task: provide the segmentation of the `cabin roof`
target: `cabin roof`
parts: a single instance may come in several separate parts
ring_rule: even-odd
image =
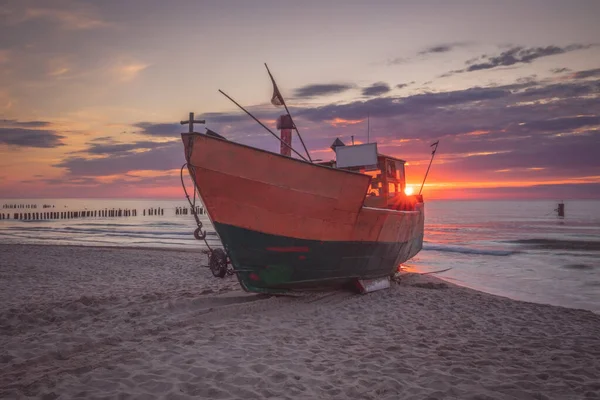
[[[378,157],[382,157],[393,160],[398,161],[404,163],[406,163],[406,161],[398,158],[386,155],[379,153],[378,152]]]
[[[407,163],[406,162],[405,160],[379,153],[378,152],[378,157],[380,157],[396,161],[403,163]],[[335,162],[335,160],[331,160],[329,161],[324,161],[316,163],[317,164],[322,165],[333,166],[333,165]],[[356,167],[359,168],[360,168],[360,166]]]

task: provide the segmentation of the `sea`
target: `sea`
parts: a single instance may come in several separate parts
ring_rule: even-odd
[[[558,201],[453,201],[426,201],[425,239],[422,251],[406,263],[406,269],[433,274],[450,282],[485,292],[519,300],[590,310],[600,314],[600,200],[577,200],[565,201],[565,217],[558,217],[556,210]],[[0,214],[10,214],[11,219],[0,219],[0,243],[161,248],[176,249],[201,249],[206,245],[193,237],[197,222],[189,212],[183,215],[179,211],[190,206],[184,197],[183,201],[139,199],[0,199]],[[74,219],[42,220],[14,220],[14,213],[119,210],[137,210],[137,216],[121,217],[90,217]],[[210,246],[218,246],[220,242],[207,216],[199,215]]]

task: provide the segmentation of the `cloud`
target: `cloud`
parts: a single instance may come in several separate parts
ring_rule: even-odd
[[[176,169],[180,168],[185,163],[185,159],[182,144],[178,142],[173,142],[142,152],[132,152],[130,147],[124,154],[113,154],[106,157],[90,159],[83,157],[72,157],[52,166],[67,169],[69,175],[76,176],[100,176],[124,174],[130,171],[140,170],[155,171],[160,171]],[[125,147],[120,147],[119,150],[125,149]]]
[[[213,113],[205,113],[201,115],[201,119],[212,122],[223,124],[229,124],[236,123],[244,121],[248,121],[250,117],[245,114],[239,113],[220,113],[217,112]],[[251,111],[254,116],[262,120],[270,115],[272,116],[272,113],[268,113],[257,111]]]
[[[531,121],[523,124],[522,127],[527,130],[532,129],[537,131],[554,132],[567,132],[579,129],[580,128],[600,125],[600,116],[577,116],[575,117],[564,117],[545,120]]]
[[[5,128],[0,127],[0,144],[24,147],[49,148],[53,148],[64,145],[61,140],[65,137],[61,135],[52,130],[38,130],[13,127]]]
[[[6,49],[0,49],[0,65],[3,64],[8,63],[10,60],[10,51]]]
[[[22,121],[3,119],[4,120],[0,120],[0,125],[2,126],[19,127],[36,128],[43,127],[47,127],[51,125],[49,122],[43,121]]]
[[[558,199],[590,199],[595,200],[600,197],[600,184],[596,183],[564,183],[562,184],[539,184],[527,186],[511,186],[507,187],[501,186],[493,188],[455,188],[443,190],[445,193],[452,192],[456,192],[455,198],[474,199],[472,198],[509,199],[516,199],[520,200],[527,199],[546,199],[554,201]]]
[[[294,93],[296,98],[309,98],[313,97],[322,96],[341,93],[352,89],[355,85],[341,83],[333,84],[316,84],[308,85],[295,89]]]
[[[579,82],[571,82],[530,87],[524,90],[519,92],[520,96],[524,98],[568,98],[581,96],[594,95],[600,91],[600,81],[594,81],[590,82],[584,81]]]
[[[11,110],[14,105],[16,104],[17,100],[16,100],[12,97],[10,92],[6,89],[0,87],[0,111],[2,110],[6,111]]]
[[[34,7],[26,9],[21,21],[40,19],[48,20],[59,24],[63,29],[72,30],[86,30],[102,28],[109,26],[109,24],[96,16],[90,10],[78,9],[59,9],[49,8]]]
[[[366,141],[365,117],[371,115],[371,139],[376,139],[381,152],[407,159],[417,175],[423,173],[429,160],[431,140],[440,139],[439,163],[443,165],[442,176],[456,180],[489,181],[490,174],[500,181],[510,179],[516,182],[566,181],[584,176],[600,176],[600,166],[597,161],[597,143],[600,132],[600,80],[573,79],[571,73],[560,80],[538,80],[534,77],[506,85],[399,96],[365,98],[347,103],[337,103],[319,107],[298,106],[292,111],[305,141],[312,153],[326,159],[331,156],[329,146],[337,136],[349,143],[351,134],[359,141]],[[123,187],[139,183],[129,178],[133,171],[148,170],[147,175],[169,174],[186,162],[178,135],[188,127],[174,123],[139,122],[133,125],[148,138],[135,143],[124,143],[108,137],[92,140],[88,148],[54,165],[66,169],[65,180],[82,178],[114,179],[115,175],[125,176]],[[198,117],[207,120],[211,129],[223,134],[229,139],[277,152],[280,144],[243,113],[208,113]],[[249,107],[263,120],[273,117],[273,111],[266,111],[260,106]],[[171,142],[155,142],[155,137],[173,137]],[[294,146],[300,151],[299,139],[294,138]],[[432,179],[436,180],[438,168],[434,168]],[[80,180],[82,185],[93,181]]]
[[[398,58],[388,59],[386,63],[386,64],[391,66],[395,65],[399,65],[407,63],[410,59],[409,58],[401,57],[396,57]]]
[[[569,52],[591,48],[596,45],[573,44],[568,46],[562,47],[552,45],[544,47],[533,47],[527,48],[520,46],[512,47],[496,56],[482,55],[468,60],[464,63],[469,66],[464,69],[450,71],[439,76],[441,78],[451,76],[455,74],[485,70],[501,67],[508,67],[520,64],[528,64],[540,58],[547,57],[554,55],[564,54]],[[562,72],[562,69],[553,70],[554,73]]]
[[[299,107],[292,111],[309,148],[326,148],[340,133],[346,137],[365,134],[361,124],[345,124],[343,131],[341,121],[363,121],[370,113],[372,136],[384,142],[388,138],[426,140],[441,138],[450,138],[463,145],[468,142],[477,151],[489,151],[490,147],[508,150],[524,137],[531,135],[553,135],[567,133],[583,134],[596,132],[592,119],[574,119],[585,110],[586,117],[600,116],[600,81],[588,81],[574,80],[557,83],[528,79],[523,82],[499,86],[477,87],[455,91],[421,93],[407,96],[376,97],[315,107]],[[213,116],[203,115],[214,130],[224,134],[229,139],[260,146],[268,146],[272,138],[244,115],[220,113]],[[465,135],[476,131],[486,131],[486,135]],[[545,127],[540,121],[550,121]]]
[[[301,110],[297,114],[312,121],[319,122],[340,118],[346,120],[355,120],[364,119],[368,113],[375,117],[385,118],[409,114],[422,114],[433,108],[461,105],[473,102],[496,99],[509,96],[511,92],[503,88],[472,88],[468,89],[448,92],[419,94],[406,97],[392,98],[394,97],[372,99],[365,101],[356,101],[344,104],[334,104]]]
[[[153,136],[161,136],[165,137],[172,136],[177,136],[187,129],[180,124],[174,123],[159,123],[143,122],[139,122],[132,125],[142,130],[140,133]]]
[[[398,84],[397,83],[396,88],[401,89],[402,89],[408,86],[412,83],[415,83],[413,82],[409,83],[406,83]]]
[[[449,52],[459,47],[464,47],[470,44],[466,42],[456,42],[454,43],[448,43],[435,45],[428,48],[419,52],[418,51],[418,55],[424,55],[444,53]]]
[[[553,73],[557,74],[565,72],[567,72],[572,71],[568,68],[564,67],[562,68],[554,68],[550,70]]]
[[[594,145],[600,131],[600,103],[598,99],[600,81],[574,80],[551,83],[531,78],[523,82],[500,86],[480,87],[443,92],[417,94],[408,96],[378,97],[317,107],[297,107],[293,112],[307,145],[312,149],[327,149],[335,137],[341,136],[345,142],[351,134],[360,140],[364,132],[364,117],[371,115],[371,137],[378,141],[383,153],[400,156],[410,154],[409,161],[422,158],[428,160],[429,140],[441,139],[443,146],[440,161],[444,162],[444,174],[460,177],[471,174],[475,180],[486,179],[486,173],[501,170],[521,170],[514,180],[534,175],[540,179],[553,179],[559,176],[580,176],[583,170],[589,175],[600,174]],[[133,143],[123,143],[106,137],[91,142],[86,155],[78,154],[54,165],[68,170],[68,176],[78,177],[126,174],[134,170],[166,171],[178,168],[185,162],[178,135],[187,128],[176,123],[139,122],[133,125],[142,133],[154,137],[173,137],[173,142],[157,143],[151,139]],[[278,152],[278,143],[244,114],[236,113],[209,113],[198,117],[207,120],[213,130],[223,134],[229,139]],[[261,119],[272,117],[272,112],[262,111],[256,106]],[[486,132],[478,135],[472,132]]]
[[[111,141],[112,142],[102,143],[94,142],[86,149],[78,153],[84,152],[95,155],[120,155],[133,152],[150,150],[172,145],[172,142],[163,142],[143,141],[132,143],[123,143]]]
[[[69,72],[70,70],[69,68],[63,67],[64,68],[59,68],[52,70],[49,72],[49,76],[56,77],[61,76]]]
[[[58,56],[52,57],[47,61],[48,66],[48,70],[47,74],[51,77],[62,77],[72,71],[73,67],[70,61],[68,56]]]
[[[143,71],[151,65],[147,64],[135,62],[130,63],[118,66],[114,70],[119,79],[124,82],[128,82],[133,80]]]
[[[461,71],[468,72],[490,69],[502,66],[509,66],[526,63],[530,63],[537,59],[554,55],[562,54],[591,47],[590,45],[576,44],[564,47],[553,46],[525,48],[520,46],[511,48],[501,53],[500,55],[491,57],[487,56],[482,57],[485,61],[469,65],[466,69]]]
[[[600,82],[581,82],[574,81],[548,85],[538,81],[494,87],[474,88],[454,91],[372,99],[305,109],[298,113],[300,123],[305,126],[311,122],[317,124],[334,120],[360,120],[371,114],[371,137],[378,141],[381,152],[414,160],[427,159],[427,142],[440,138],[443,145],[440,155],[444,161],[444,176],[452,176],[458,179],[471,175],[475,181],[489,179],[488,173],[498,170],[521,168],[527,169],[513,178],[517,180],[535,175],[541,179],[552,179],[563,176],[600,175],[600,165],[597,161],[597,143],[600,133]],[[328,130],[321,129],[333,138],[337,136],[362,135],[362,127],[347,126],[340,130],[333,126]],[[395,144],[399,139],[405,140],[400,146]],[[584,109],[586,116],[579,116]],[[472,132],[486,132],[479,135]],[[480,154],[477,158],[469,155]]]
[[[473,44],[469,42],[455,42],[453,43],[444,43],[432,46],[418,52],[417,55],[420,56],[425,56],[433,54],[447,53],[457,48],[461,47],[465,47]],[[398,57],[394,58],[391,58],[386,61],[386,64],[390,66],[399,65],[407,63],[412,60],[411,58],[405,57]]]
[[[241,136],[257,135],[257,131],[261,134],[271,135],[261,127],[247,115],[242,113],[205,113],[200,115],[195,116],[195,119],[205,120],[212,130],[220,133],[231,131],[230,127],[234,125],[233,132],[227,137],[230,139],[238,138]],[[138,133],[151,136],[158,137],[180,138],[181,133],[188,131],[188,126],[177,123],[136,122],[133,126],[140,129]],[[274,130],[274,115],[272,111],[258,110],[253,110],[254,107],[246,107],[250,112],[264,123],[271,126]],[[193,129],[197,132],[204,132],[204,125],[199,124],[195,124]],[[240,131],[235,131],[236,126]],[[268,123],[270,119],[272,123]]]
[[[368,87],[362,89],[362,95],[365,96],[378,96],[387,93],[391,90],[390,86],[386,83],[382,82],[377,82]]]
[[[90,185],[98,185],[102,183],[98,178],[92,177],[68,177],[67,179],[63,178],[53,178],[33,180],[23,181],[25,183],[44,183],[50,185],[89,186]]]
[[[595,69],[580,71],[574,73],[573,76],[574,79],[584,79],[594,77],[600,77],[600,68],[596,68],[598,69]]]
[[[535,166],[535,170],[529,169],[531,173],[540,174],[540,171],[548,171],[549,176],[556,175],[566,172],[573,174],[582,174],[590,176],[599,175],[600,169],[597,160],[597,153],[594,148],[597,138],[592,135],[559,136],[536,135],[528,137],[524,137],[516,142],[510,152],[497,151],[485,157],[468,157],[460,161],[460,168],[483,171],[493,171],[507,169],[523,169]]]
[[[90,142],[95,142],[112,143],[117,143],[117,142],[113,137],[109,136],[104,136],[102,137],[97,137],[93,139],[90,140]]]
[[[517,78],[516,83],[518,84],[522,84],[535,83],[538,75],[534,74],[533,75],[522,77]]]

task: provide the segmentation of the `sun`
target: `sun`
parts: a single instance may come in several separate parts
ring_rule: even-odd
[[[413,194],[413,188],[410,186],[406,186],[404,191],[407,196],[409,196]]]

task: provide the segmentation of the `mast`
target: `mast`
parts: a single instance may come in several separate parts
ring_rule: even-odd
[[[309,161],[307,159],[300,154],[288,144],[284,141],[267,127],[257,118],[248,111],[227,94],[221,90],[219,88],[219,92],[229,99],[231,101],[243,111],[252,118],[266,130],[270,133],[276,138],[284,145],[287,147],[305,161]]]
[[[296,132],[306,153],[308,158],[311,163],[312,159],[299,132],[296,125],[293,120],[285,101],[278,89],[274,79],[266,63],[265,62],[265,66],[274,86],[275,95],[279,101],[280,100],[286,111],[287,115],[289,115],[293,128]],[[274,104],[272,100],[272,104],[279,105],[279,104]]]
[[[370,112],[368,113],[367,126],[367,143],[371,142],[370,141]]]

